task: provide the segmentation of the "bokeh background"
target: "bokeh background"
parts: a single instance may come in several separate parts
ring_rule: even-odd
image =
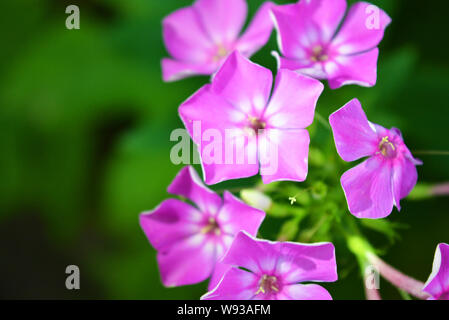
[[[170,163],[169,152],[174,143],[169,141],[170,131],[183,127],[176,112],[179,104],[207,81],[208,77],[196,77],[168,84],[161,81],[160,59],[167,54],[161,38],[161,19],[177,8],[190,4],[192,0],[13,0],[0,3],[0,298],[114,299],[196,299],[205,292],[206,284],[168,289],[161,285],[153,250],[138,226],[138,213],[154,207],[167,196],[166,187],[180,168]],[[447,51],[449,1],[385,0],[373,2],[387,11],[394,18],[381,44],[378,84],[372,89],[348,86],[336,91],[326,89],[316,108],[325,117],[355,96],[360,99],[372,122],[400,127],[411,150],[449,150],[449,62]],[[388,249],[385,260],[414,277],[425,281],[430,272],[435,248],[438,242],[449,242],[449,197],[420,201],[403,201],[403,209],[399,214],[396,209],[388,219],[402,224],[401,235]],[[327,286],[335,299],[364,299],[363,290],[355,259],[347,257],[341,262],[355,267],[341,276],[338,282]],[[449,156],[421,155],[425,165],[419,168],[419,181],[430,183],[449,181]],[[71,291],[65,289],[65,267],[71,264],[79,265],[81,272],[81,290]],[[71,4],[79,5],[81,13],[81,30],[65,29],[65,7]],[[277,49],[274,32],[269,43],[252,58],[275,71],[275,61],[269,51]],[[383,280],[381,293],[385,298],[398,299],[398,293]],[[249,0],[250,17],[263,1]]]

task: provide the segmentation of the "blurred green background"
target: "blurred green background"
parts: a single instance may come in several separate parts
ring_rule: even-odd
[[[170,163],[169,153],[174,143],[169,141],[170,131],[183,127],[176,112],[179,104],[207,81],[208,77],[196,77],[168,84],[161,81],[160,59],[167,55],[161,37],[161,19],[179,7],[190,5],[191,0],[16,0],[0,2],[0,232],[0,298],[196,299],[205,292],[206,284],[170,289],[165,289],[161,284],[153,250],[138,226],[138,213],[154,207],[167,196],[166,187],[181,167]],[[360,99],[371,121],[401,128],[410,150],[449,150],[449,64],[447,44],[449,1],[384,0],[372,2],[387,10],[393,20],[381,45],[377,84],[374,88],[346,87],[336,91],[326,89],[316,108],[325,117],[355,96]],[[396,209],[388,219],[407,225],[401,232],[401,239],[391,246],[384,260],[424,282],[430,273],[435,248],[438,242],[449,242],[449,197],[415,202],[405,200],[400,214]],[[335,299],[364,299],[363,288],[354,257],[341,258],[340,263],[354,266],[354,272],[347,272],[337,283],[326,285]],[[425,166],[419,167],[419,180],[428,183],[449,182],[449,156],[421,156]],[[81,272],[81,290],[71,291],[65,289],[65,267],[71,264],[79,265]],[[274,32],[269,43],[253,57],[254,61],[275,70],[275,61],[269,51],[277,49]],[[79,5],[81,13],[81,30],[65,29],[65,7],[71,4]],[[399,298],[398,293],[383,280],[381,287],[383,298]],[[250,17],[263,1],[249,0]]]

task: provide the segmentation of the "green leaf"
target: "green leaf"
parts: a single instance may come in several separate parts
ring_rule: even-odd
[[[387,237],[390,242],[393,243],[397,240],[400,239],[400,235],[398,234],[397,229],[403,229],[407,226],[404,224],[392,222],[388,220],[382,219],[360,219],[362,226],[378,232],[382,234]]]

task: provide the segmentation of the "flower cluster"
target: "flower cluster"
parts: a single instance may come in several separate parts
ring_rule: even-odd
[[[166,199],[155,209],[140,216],[140,224],[150,243],[156,250],[162,281],[165,286],[178,286],[198,283],[210,277],[209,290],[201,299],[331,299],[329,292],[319,285],[302,282],[332,282],[338,279],[334,244],[330,242],[304,243],[288,241],[284,236],[275,241],[261,239],[259,228],[272,204],[270,198],[263,194],[265,185],[281,181],[304,182],[308,175],[310,135],[307,129],[314,121],[317,102],[324,88],[320,80],[327,80],[332,90],[348,84],[374,86],[377,78],[378,46],[391,19],[380,8],[365,2],[357,2],[346,12],[346,0],[302,0],[294,4],[282,5],[266,2],[259,9],[246,31],[240,35],[247,13],[246,0],[196,0],[192,6],[177,10],[163,20],[163,38],[171,58],[162,59],[163,80],[171,81],[195,74],[212,75],[211,82],[203,86],[179,107],[179,114],[188,132],[198,148],[205,183],[211,185],[228,180],[245,178],[260,174],[263,185],[247,193],[247,204],[226,190],[221,197],[205,186],[193,167],[187,166],[180,171],[168,188],[168,192],[188,200]],[[423,163],[413,157],[397,128],[387,129],[368,120],[359,101],[355,98],[328,117],[338,155],[347,162],[368,158],[341,176],[341,184],[349,212],[357,218],[379,219],[388,216],[395,205],[400,211],[400,200],[406,197],[417,183],[417,166]],[[420,298],[449,299],[449,245],[439,244],[432,273],[426,284],[403,275],[380,259],[372,248],[356,231],[346,238],[348,246],[363,265],[369,263],[377,267],[384,277],[398,287]],[[273,53],[279,62],[274,84],[271,71],[248,59],[268,42],[273,29],[277,30],[279,53]],[[320,199],[328,190],[319,181],[313,185],[313,196]],[[298,214],[285,229],[293,235],[302,216]],[[289,196],[292,206],[298,198]],[[324,225],[320,221],[312,233]],[[325,210],[337,210],[330,205]]]

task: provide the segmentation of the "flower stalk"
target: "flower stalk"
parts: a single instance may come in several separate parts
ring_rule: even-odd
[[[432,187],[430,193],[435,196],[440,196],[449,195],[449,182],[441,184],[439,184]]]
[[[413,200],[422,200],[434,197],[443,196],[448,196],[449,194],[449,182],[444,182],[446,183],[436,184],[434,185],[422,183],[416,185],[416,186],[412,191],[408,197],[408,199]]]
[[[385,262],[372,252],[368,252],[366,256],[369,262],[373,264],[377,269],[382,276],[392,284],[398,288],[403,290],[408,293],[420,299],[428,299],[430,296],[426,293],[422,291],[424,283],[406,275],[402,273]]]
[[[365,287],[365,295],[367,300],[382,300],[381,296],[380,295],[379,290],[375,288],[368,288],[366,285]]]

